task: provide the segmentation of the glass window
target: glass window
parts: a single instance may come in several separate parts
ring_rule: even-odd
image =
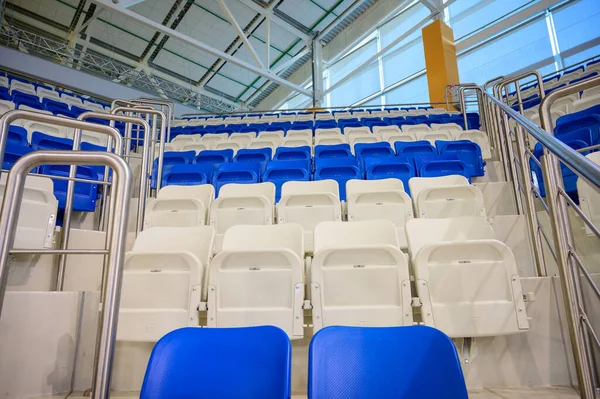
[[[406,83],[386,93],[386,105],[401,104],[424,103],[429,103],[429,93],[428,91],[427,76],[423,75]]]
[[[330,106],[346,106],[354,103],[380,90],[378,62],[376,58],[373,62],[331,92],[329,97],[330,101]],[[360,47],[329,67],[330,86],[332,86],[354,70],[368,59],[377,53],[377,44],[376,40],[371,40]]]
[[[554,63],[554,61],[545,18],[541,18],[533,22],[463,55],[458,58],[458,67],[461,82],[471,82],[482,84],[492,78],[502,75],[508,75],[517,71],[540,68]]]
[[[423,41],[420,35],[409,42],[403,41],[396,50],[383,57],[383,64],[384,86],[387,87],[420,71],[425,69],[425,61]]]
[[[598,44],[598,39],[600,35],[600,29],[598,26],[600,19],[600,1],[596,0],[581,0],[570,4],[565,7],[553,12],[554,23],[561,53],[565,55],[565,67],[599,54]]]
[[[450,24],[453,30],[455,41],[483,27],[521,7],[536,2],[536,0],[461,0],[450,5],[449,9],[450,19]]]

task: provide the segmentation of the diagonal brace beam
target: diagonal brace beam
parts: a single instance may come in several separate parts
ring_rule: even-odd
[[[257,67],[206,44],[201,42],[182,33],[166,27],[161,24],[132,11],[113,4],[111,0],[90,0],[94,3],[118,14],[125,16],[166,35],[176,39],[229,62],[240,67],[264,77],[284,86],[288,87],[305,95],[311,96],[311,92],[302,87],[276,75],[269,70],[264,68]]]
[[[224,12],[226,14],[227,18],[234,27],[239,37],[243,42],[253,57],[256,63],[262,68],[265,68],[259,56],[247,37],[246,33],[243,30],[239,24],[229,8],[226,4],[224,0],[218,0],[219,5]]]
[[[256,12],[264,16],[270,15],[271,21],[304,41],[308,42],[312,40],[310,36],[293,26],[277,16],[273,14],[271,9],[266,9],[257,4],[251,0],[237,0],[239,1]],[[277,4],[276,0],[274,3]]]

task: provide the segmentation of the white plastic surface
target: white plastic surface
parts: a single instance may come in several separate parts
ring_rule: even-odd
[[[426,140],[430,142],[435,147],[435,141],[438,140],[450,141],[453,140],[450,132],[439,130],[435,131],[415,131],[417,141],[418,140]]]
[[[405,193],[402,181],[392,178],[388,179],[376,180],[350,180],[346,183],[347,211],[348,222],[355,222],[373,220],[386,220],[392,222],[397,229],[398,245],[402,248],[407,248],[406,235],[404,230],[406,221],[413,218],[413,210],[411,198]]]
[[[406,257],[397,246],[396,228],[391,222],[378,220],[352,223],[338,222],[324,222],[315,227],[315,253],[311,266],[311,299],[313,306],[313,318],[314,332],[331,325],[359,326],[389,326],[412,325],[412,317],[409,268]]]
[[[304,245],[307,253],[312,253],[313,249],[313,233],[315,226],[321,222],[328,221],[342,221],[342,212],[338,184],[335,180],[324,180],[307,182],[295,181],[290,181],[283,184],[281,191],[281,198],[277,205],[277,224],[296,223],[302,226],[304,233]]]
[[[190,227],[206,224],[208,210],[215,196],[214,187],[210,184],[204,184],[195,186],[178,186],[172,185],[164,187],[158,192],[157,198],[149,201],[146,210],[144,221],[144,229],[155,227]]]
[[[582,179],[580,177],[577,181],[577,190],[579,195],[580,207],[583,212],[592,222],[597,229],[600,229],[600,193]],[[586,155],[586,158],[600,166],[600,152],[594,152]],[[584,222],[586,233],[589,236],[595,235],[590,227]]]
[[[492,158],[490,141],[486,133],[479,130],[471,130],[461,131],[463,130],[453,132],[455,140],[469,140],[474,142],[480,146],[482,153],[482,157],[484,160],[488,160]]]
[[[223,240],[223,250],[215,256],[210,265],[208,296],[208,327],[238,327],[264,325],[274,325],[284,330],[291,339],[303,338],[303,313],[302,308],[304,297],[303,257],[298,254],[303,253],[302,242],[302,229],[294,224],[267,226],[235,226],[227,231]]]
[[[409,180],[409,185],[415,208],[416,213],[418,218],[451,218],[467,216],[486,216],[483,194],[478,188],[469,184],[467,179],[463,176],[455,175],[448,175],[450,176],[424,178],[414,177]]]
[[[208,226],[196,227],[157,227],[146,230],[139,234],[131,251],[126,254],[124,267],[117,339],[124,341],[136,341],[155,342],[167,333],[175,329],[199,324],[197,308],[204,295],[203,289],[206,285],[206,280],[209,260],[212,253],[214,230]]]

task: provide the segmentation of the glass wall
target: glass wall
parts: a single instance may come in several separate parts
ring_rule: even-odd
[[[472,82],[480,84],[498,76],[515,74],[535,69],[546,75],[589,58],[600,55],[600,29],[596,26],[600,20],[600,0],[564,0],[555,4],[549,9],[529,8],[540,4],[540,0],[457,0],[450,5],[444,14],[445,20],[453,29],[458,49],[458,68],[461,82]],[[345,55],[325,67],[325,90],[334,87],[325,97],[324,105],[334,107],[357,105],[378,105],[424,103],[429,101],[424,52],[421,29],[429,23],[430,10],[415,0],[384,25],[379,26],[363,41],[347,51]],[[295,99],[288,103],[289,108],[307,100],[304,95],[301,100]],[[367,65],[361,65],[383,50],[383,55],[375,58]],[[347,79],[343,77],[357,69],[361,71]],[[393,43],[408,32],[409,34],[397,43]],[[476,41],[468,47],[460,45]],[[552,40],[559,43],[552,47]],[[344,83],[335,86],[343,78]],[[515,16],[520,16],[515,24]]]

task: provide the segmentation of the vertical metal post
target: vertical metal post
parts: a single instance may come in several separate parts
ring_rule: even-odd
[[[319,107],[322,105],[323,91],[323,66],[322,45],[320,41],[315,37],[312,41],[312,71],[313,93],[313,107]]]
[[[110,241],[108,249],[109,255],[108,286],[102,299],[101,328],[97,347],[98,361],[95,365],[93,380],[94,386],[93,399],[108,399],[117,326],[125,247],[125,241],[128,207],[131,191],[132,173],[125,161],[116,155],[106,152],[58,151],[37,151],[20,157],[9,172],[0,217],[0,250],[0,315],[7,285],[10,251],[13,247],[17,228],[17,224],[26,176],[33,167],[44,164],[63,165],[109,165],[113,170],[113,181],[115,204],[113,221],[109,230]]]

